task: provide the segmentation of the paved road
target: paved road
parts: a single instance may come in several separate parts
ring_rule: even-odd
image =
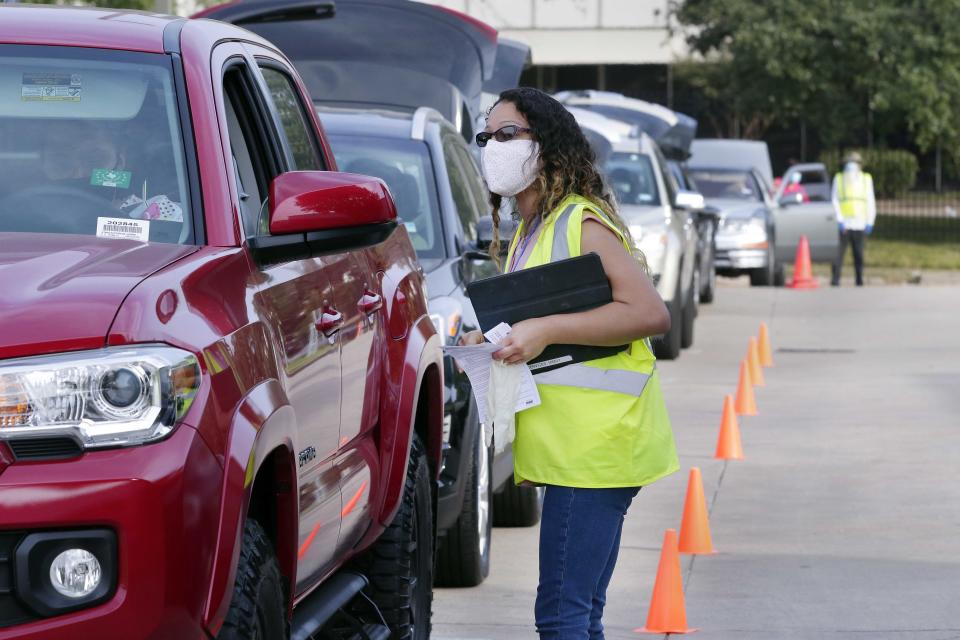
[[[813,293],[724,287],[698,320],[696,345],[676,362],[660,364],[683,471],[642,491],[627,518],[620,562],[611,587],[606,619],[608,639],[638,638],[631,630],[644,624],[664,529],[679,526],[688,469],[702,467],[717,555],[683,560],[689,624],[702,629],[695,637],[715,639],[903,639],[940,640],[960,637],[960,502],[960,394],[960,288],[912,287],[821,289]],[[537,575],[537,529],[495,529],[491,578],[478,589],[438,590],[435,606],[435,639],[534,640],[532,612]],[[712,459],[723,396],[735,390],[738,362],[762,319],[770,324],[776,367],[766,370],[767,387],[756,390],[760,415],[740,421],[746,460],[727,464]]]

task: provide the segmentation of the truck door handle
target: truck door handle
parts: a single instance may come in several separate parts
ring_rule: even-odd
[[[325,336],[329,338],[342,328],[344,320],[343,314],[332,308],[326,308],[321,314],[320,318],[316,323],[316,328]]]
[[[379,311],[382,307],[382,296],[371,291],[367,290],[358,303],[358,308],[363,314],[368,315]]]

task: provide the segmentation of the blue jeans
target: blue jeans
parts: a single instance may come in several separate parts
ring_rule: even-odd
[[[536,626],[541,640],[605,640],[601,619],[606,600],[606,591],[617,560],[624,517],[640,487],[591,489],[551,486],[546,487],[540,533],[540,577],[535,608]]]

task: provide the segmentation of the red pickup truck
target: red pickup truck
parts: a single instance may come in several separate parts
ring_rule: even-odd
[[[288,60],[261,37],[226,24],[122,11],[1,5],[0,10],[0,638],[194,639],[205,638],[429,638],[434,522],[443,422],[442,353],[427,309],[421,269],[386,187],[376,178],[339,173],[302,83]]]

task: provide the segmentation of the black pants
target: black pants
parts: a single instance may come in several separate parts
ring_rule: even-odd
[[[848,242],[852,248],[857,286],[863,286],[864,246],[865,232],[861,230],[846,230],[840,233],[840,239],[838,249],[838,253],[832,268],[832,279],[831,284],[835,286],[839,285],[841,271]]]

